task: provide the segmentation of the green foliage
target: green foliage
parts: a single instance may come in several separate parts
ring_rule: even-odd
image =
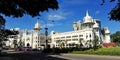
[[[95,39],[92,41],[94,50],[98,49],[97,48],[97,47],[99,40],[97,39]]]
[[[48,9],[57,9],[58,8],[58,4],[57,0],[1,0],[0,3],[0,13],[6,15],[6,16],[21,17],[25,14],[27,14],[33,17],[35,16],[39,16],[40,14],[39,13],[44,11],[48,11]]]
[[[115,32],[117,33],[111,34],[111,38],[113,42],[117,43],[118,47],[120,44],[120,31]]]
[[[4,18],[1,16],[0,17],[0,22],[2,26],[3,24],[3,29],[4,28],[5,22],[6,22]],[[0,28],[1,30],[2,28],[2,27]]]
[[[114,8],[113,7],[109,13],[109,19],[111,20],[120,21],[120,16],[119,18],[120,14],[120,0],[117,0],[117,4],[116,5]],[[101,6],[102,5],[104,4],[106,0],[102,0]],[[110,0],[108,1],[112,2],[116,1],[116,0]]]
[[[120,57],[120,47],[109,47],[107,48],[100,48],[94,51],[95,50],[91,49],[83,51],[74,51],[70,53],[77,54],[90,54],[103,55],[119,55]]]
[[[14,45],[17,44],[17,40],[14,40],[13,43]]]
[[[14,31],[13,29],[13,31],[5,29],[0,29],[0,45],[3,46],[1,45],[3,41],[7,41],[9,39],[6,39],[10,36],[8,35],[15,35],[19,33],[18,31]]]
[[[20,39],[18,43],[20,45],[18,46],[22,46],[23,43],[21,39]]]

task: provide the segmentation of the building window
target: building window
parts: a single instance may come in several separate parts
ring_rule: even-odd
[[[60,38],[64,38],[66,37],[62,37]]]
[[[89,28],[91,28],[91,25],[89,23]]]
[[[86,35],[86,40],[88,37],[88,35]]]
[[[79,37],[83,37],[83,35],[79,35]]]
[[[66,38],[71,38],[71,36],[66,36]]]
[[[96,29],[93,31],[98,32],[99,32],[99,29]]]
[[[67,39],[67,41],[71,41],[71,39]]]
[[[75,36],[71,36],[74,37],[78,37],[78,35],[73,35]]]
[[[91,39],[91,34],[89,35],[90,37]]]
[[[78,39],[72,39],[72,41],[78,41]]]

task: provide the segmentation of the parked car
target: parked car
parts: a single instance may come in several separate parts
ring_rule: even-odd
[[[31,47],[24,47],[23,46],[22,51],[30,51],[31,49]]]

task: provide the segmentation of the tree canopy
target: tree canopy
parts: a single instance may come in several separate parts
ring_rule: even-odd
[[[120,46],[120,31],[115,32],[117,33],[111,34],[111,38],[113,42],[115,42],[117,46]]]
[[[0,0],[0,14],[4,14],[6,16],[21,17],[25,14],[27,14],[33,17],[41,15],[40,14],[40,12],[47,11],[48,11],[49,7],[51,9],[58,9],[58,4],[57,0]]]
[[[14,30],[2,29],[0,29],[0,48],[2,46],[2,42],[5,41],[7,41],[9,36],[11,35],[15,35],[19,33],[18,31]]]
[[[108,0],[111,2],[117,1],[117,3],[115,7],[111,9],[111,11],[109,13],[109,19],[112,20],[116,21],[120,21],[120,0]],[[100,5],[103,5],[104,4],[106,0],[102,0],[102,4]]]
[[[119,41],[120,43],[120,31],[115,32],[117,33],[111,34],[111,38],[113,42],[118,42]]]

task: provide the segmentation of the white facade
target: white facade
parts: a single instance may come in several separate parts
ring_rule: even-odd
[[[11,35],[11,37],[8,38],[10,40],[6,41],[6,46],[10,46],[10,47],[14,48],[14,45],[13,42],[14,42],[14,40],[17,40],[17,45],[20,46],[20,40],[21,40],[22,44],[23,47],[31,47],[32,49],[35,49],[41,47],[40,40],[41,40],[41,34],[40,34],[40,30],[41,30],[40,25],[38,22],[35,24],[35,26],[33,30],[18,30],[19,31],[19,34],[18,35]],[[14,36],[16,36],[17,38],[15,38]],[[17,29],[19,29],[17,28]],[[11,29],[12,30],[12,29]],[[13,36],[13,37],[12,36]]]
[[[52,31],[51,34],[51,39],[52,39],[51,43],[51,47],[59,47],[59,43],[63,43],[64,43],[66,47],[70,45],[71,44],[78,44],[83,43],[81,44],[85,47],[88,47],[93,46],[92,42],[94,39],[98,39],[99,40],[99,44],[106,43],[110,43],[111,42],[110,39],[110,33],[108,29],[109,28],[101,28],[101,24],[99,20],[98,19],[94,19],[90,16],[89,15],[87,10],[86,15],[83,19],[84,21],[82,24],[80,21],[76,22],[73,23],[73,31],[60,33],[58,32]],[[59,40],[61,42],[58,43],[57,41]]]

